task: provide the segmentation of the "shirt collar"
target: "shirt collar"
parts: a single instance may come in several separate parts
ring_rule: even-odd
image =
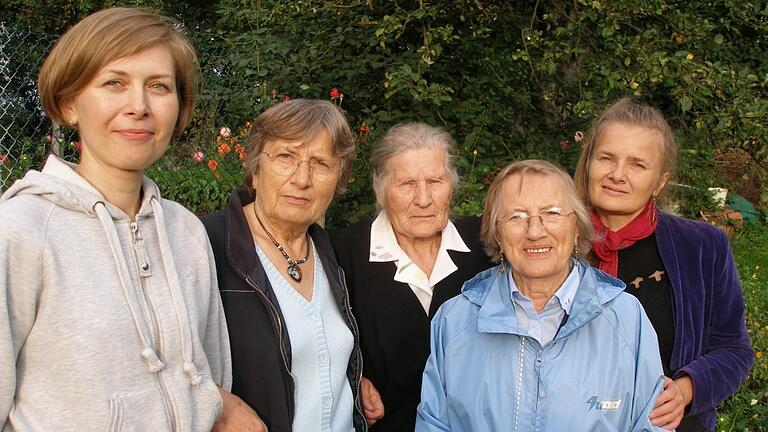
[[[381,210],[373,222],[371,228],[369,259],[370,262],[382,262],[397,261],[403,253],[398,243],[390,221],[387,216],[385,211]],[[442,232],[440,250],[453,250],[461,252],[470,252],[470,250],[463,240],[453,222],[449,220]]]
[[[370,262],[383,262],[396,261],[400,258],[402,251],[398,244],[391,224],[385,212],[381,211],[372,223],[371,229],[369,259]]]
[[[570,314],[571,309],[580,281],[578,266],[574,263],[570,272],[566,279],[553,296],[557,301],[566,314]],[[513,301],[516,301],[515,296],[515,292],[516,294],[524,297],[516,285],[511,271],[507,273],[510,284],[511,297]],[[553,300],[551,298],[547,304],[551,304]]]

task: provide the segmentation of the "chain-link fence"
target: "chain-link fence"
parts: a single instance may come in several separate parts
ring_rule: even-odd
[[[7,189],[13,181],[22,176],[28,169],[39,167],[54,138],[52,133],[51,124],[41,109],[36,90],[36,78],[43,60],[55,41],[57,37],[44,34],[27,32],[0,23],[0,191]]]

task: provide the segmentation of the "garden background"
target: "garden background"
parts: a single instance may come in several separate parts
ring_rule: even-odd
[[[456,138],[457,162],[463,181],[455,196],[454,213],[479,214],[486,188],[498,168],[513,160],[536,157],[555,161],[572,171],[580,149],[576,137],[610,101],[634,94],[662,109],[675,129],[681,149],[678,172],[668,202],[685,216],[717,221],[730,233],[747,303],[747,319],[757,359],[749,379],[721,410],[717,430],[768,431],[768,364],[762,354],[768,347],[768,233],[763,212],[768,205],[768,2],[740,0],[683,1],[663,0],[583,0],[561,1],[458,0],[415,1],[341,0],[94,1],[3,0],[0,6],[0,191],[30,168],[37,168],[52,146],[69,158],[77,158],[77,137],[51,125],[40,110],[34,89],[37,70],[56,37],[88,13],[112,5],[141,5],[179,18],[199,52],[205,87],[192,124],[150,172],[165,194],[200,215],[223,207],[230,190],[242,183],[241,155],[249,121],[266,108],[285,99],[303,97],[330,99],[344,110],[357,135],[358,155],[348,192],[337,198],[325,220],[331,228],[347,224],[376,210],[370,186],[369,151],[389,126],[401,121],[420,120],[446,128]],[[731,205],[755,222],[739,222],[710,199],[709,187],[729,188]]]

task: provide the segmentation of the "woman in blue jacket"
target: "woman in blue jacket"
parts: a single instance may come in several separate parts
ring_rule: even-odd
[[[423,377],[422,395],[415,431],[661,431],[650,423],[649,416],[664,381],[655,333],[636,298],[623,293],[622,282],[592,267],[577,257],[588,250],[593,231],[587,209],[580,201],[572,180],[564,171],[545,161],[524,161],[510,164],[498,175],[489,188],[482,225],[482,237],[487,253],[500,265],[480,273],[464,285],[462,294],[443,304],[432,322],[431,353]]]
[[[722,231],[706,223],[684,219],[660,212],[654,203],[674,171],[676,156],[675,137],[661,112],[645,103],[626,98],[618,101],[595,120],[577,166],[576,185],[588,200],[598,237],[592,248],[598,268],[627,282],[627,292],[637,297],[645,309],[658,335],[662,362],[666,377],[663,393],[650,417],[655,425],[684,432],[715,431],[716,406],[734,393],[747,376],[754,358],[744,320],[744,302],[738,276],[727,237]]]

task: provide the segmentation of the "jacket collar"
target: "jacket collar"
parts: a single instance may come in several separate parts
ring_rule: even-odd
[[[250,278],[260,290],[266,292],[269,284],[261,262],[258,257],[242,206],[252,203],[255,197],[245,189],[237,189],[231,193],[226,216],[226,248],[228,261],[243,278]],[[325,273],[336,292],[338,287],[334,286],[340,284],[336,267],[331,263],[327,262],[327,257],[333,257],[334,253],[329,243],[321,239],[322,228],[316,224],[309,226],[308,232],[321,259]]]
[[[263,292],[269,292],[269,284],[265,272],[256,252],[244,212],[242,207],[254,201],[254,197],[247,190],[237,189],[231,193],[226,216],[226,251],[228,261],[243,279],[250,279],[257,288]]]
[[[477,328],[478,332],[495,333],[526,334],[520,327],[512,304],[509,278],[506,273],[500,271],[500,267],[496,266],[480,273],[465,283],[462,289],[462,295],[473,304],[479,306]],[[623,282],[603,272],[591,267],[584,261],[579,260],[577,264],[581,278],[578,289],[574,298],[568,321],[558,333],[556,339],[566,337],[600,314],[604,305],[614,299],[623,291],[625,286]]]

